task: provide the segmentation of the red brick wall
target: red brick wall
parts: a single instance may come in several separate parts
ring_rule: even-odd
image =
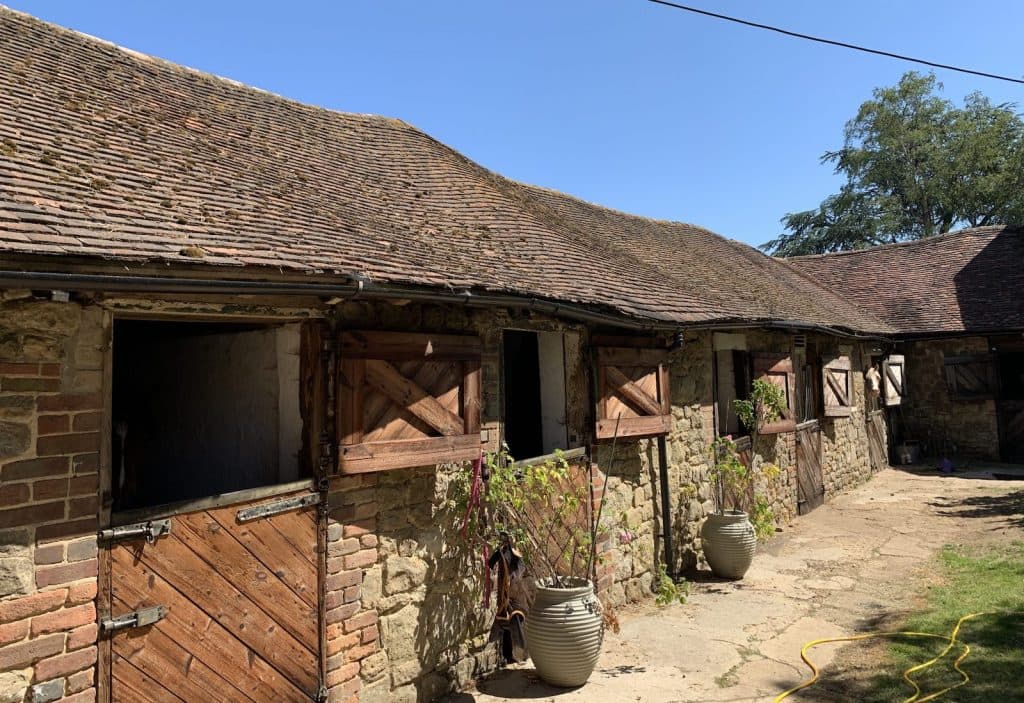
[[[84,313],[77,305],[31,301],[3,306],[0,332],[16,342],[0,348],[0,691],[16,700],[81,702],[95,700],[97,556],[98,476],[102,406],[100,387],[102,362],[100,313]]]
[[[326,590],[327,643],[327,685],[331,703],[357,703],[362,685],[362,670],[366,659],[381,650],[377,609],[364,607],[362,600],[362,587],[365,569],[378,561],[378,538],[374,533],[377,527],[377,504],[375,499],[376,473],[343,477],[332,483],[331,508],[329,515]]]

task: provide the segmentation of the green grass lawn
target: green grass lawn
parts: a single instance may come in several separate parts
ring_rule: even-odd
[[[940,555],[944,577],[940,586],[933,587],[928,595],[928,608],[910,619],[902,629],[948,635],[962,616],[980,611],[1024,611],[1024,541],[979,554],[976,550],[946,547]],[[1006,613],[980,617],[964,622],[957,639],[970,646],[970,654],[960,666],[972,680],[934,700],[962,703],[1024,703],[1024,614],[1012,615]],[[902,640],[891,646],[892,672],[874,677],[868,690],[858,697],[860,701],[902,701],[911,695],[911,688],[901,679],[901,671],[927,661],[941,652],[948,643],[940,640]],[[953,662],[963,649],[957,646],[938,663],[914,676],[922,690],[922,697],[957,683],[962,679],[953,668]]]

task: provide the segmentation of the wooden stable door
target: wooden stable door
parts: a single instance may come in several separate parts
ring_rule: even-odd
[[[110,559],[109,616],[100,621],[110,647],[111,699],[114,703],[180,702],[207,701],[250,703],[306,702],[317,700],[320,683],[318,556],[318,494],[310,492],[184,513],[103,532]]]
[[[889,466],[888,459],[889,455],[884,414],[883,410],[872,410],[867,413],[866,428],[871,466],[873,471],[879,471]]]
[[[803,516],[823,504],[825,493],[821,461],[822,453],[821,432],[819,423],[815,420],[799,424],[796,428],[796,456],[798,499],[798,514]]]

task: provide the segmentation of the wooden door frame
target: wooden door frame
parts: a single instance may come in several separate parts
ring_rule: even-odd
[[[237,503],[295,490],[299,483],[320,494],[317,526],[318,652],[320,692],[325,690],[327,673],[326,622],[325,604],[326,599],[327,520],[330,466],[316,469],[311,477],[300,482],[245,489],[232,493],[114,514],[112,508],[113,365],[114,361],[113,328],[116,320],[148,320],[164,322],[202,322],[281,324],[297,323],[326,325],[323,318],[288,314],[272,315],[265,314],[187,313],[140,310],[113,311],[105,306],[102,310],[102,412],[98,480],[99,486],[98,529],[103,530],[120,524],[123,516],[145,510],[151,511],[153,517],[162,510],[167,514],[181,514],[188,505],[194,506],[206,500],[209,508],[219,500]],[[112,661],[112,639],[98,634],[95,670],[96,703],[111,703]],[[97,565],[96,623],[111,615],[112,594],[110,550],[99,543]],[[328,406],[323,409],[326,417],[331,416],[330,399],[335,395],[333,369],[327,369],[323,381],[328,387],[323,390]],[[330,356],[319,350],[318,363],[328,366]],[[331,432],[329,421],[324,426]]]

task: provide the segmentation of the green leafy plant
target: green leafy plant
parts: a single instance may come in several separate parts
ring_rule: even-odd
[[[590,484],[582,469],[576,470],[560,451],[545,461],[523,465],[516,463],[504,447],[500,452],[486,454],[483,458],[483,468],[488,480],[478,482],[472,471],[460,471],[450,480],[446,501],[453,514],[462,516],[461,534],[467,539],[494,546],[508,538],[521,554],[533,577],[548,577],[556,587],[567,587],[577,579],[587,579],[597,530],[592,526],[589,512]]]
[[[688,597],[690,591],[689,582],[680,577],[677,581],[668,575],[665,566],[661,565],[655,581],[656,604],[660,606],[665,606],[675,603],[684,604]]]
[[[773,534],[775,515],[768,500],[756,493],[756,483],[758,475],[767,481],[775,480],[781,472],[780,468],[775,464],[767,462],[760,463],[755,470],[753,461],[744,463],[735,443],[729,435],[715,439],[711,446],[712,464],[709,475],[716,485],[719,510],[741,511],[745,509],[758,537],[763,539]]]
[[[760,540],[766,539],[775,534],[775,515],[769,502],[764,497],[757,497],[753,507],[749,514],[750,521],[754,528],[756,536]]]
[[[772,382],[762,379],[753,380],[751,393],[748,399],[738,400],[733,400],[733,406],[741,422],[752,434],[756,434],[763,425],[778,420],[783,414],[787,406],[785,394],[781,388]]]

